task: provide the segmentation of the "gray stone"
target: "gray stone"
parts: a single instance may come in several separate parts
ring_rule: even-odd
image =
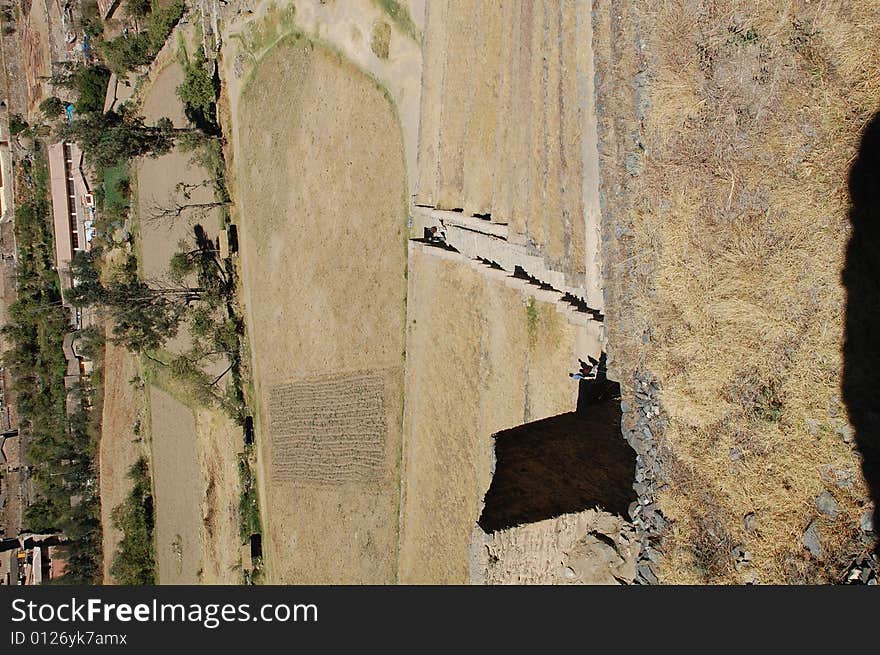
[[[743,525],[746,532],[754,532],[758,529],[759,525],[758,518],[754,512],[748,512],[743,518]]]
[[[743,458],[743,454],[742,450],[738,447],[730,448],[730,452],[729,456],[731,461],[737,461]]]
[[[819,495],[816,500],[816,506],[819,512],[833,519],[837,518],[840,513],[840,507],[839,505],[831,493],[826,490]]]
[[[661,532],[666,529],[668,524],[667,522],[660,512],[655,512],[654,517],[654,524],[657,531]]]
[[[841,489],[849,489],[854,485],[855,473],[849,469],[834,469],[835,481],[835,485]]]
[[[864,533],[869,534],[873,533],[874,529],[874,525],[872,513],[869,511],[863,514],[860,519],[860,525],[861,529]]]
[[[748,572],[743,576],[742,581],[743,579],[743,584],[748,585],[758,585],[760,581],[756,572]]]
[[[804,547],[810,552],[813,557],[818,558],[822,558],[822,550],[820,542],[818,526],[815,520],[809,524],[803,535],[802,542]]]
[[[659,563],[661,553],[657,550],[651,547],[647,547],[644,552],[645,557],[652,563]]]
[[[631,410],[631,406],[629,402],[625,401],[621,401],[620,406],[622,414],[623,413],[629,413]]]
[[[658,580],[652,569],[650,565],[646,564],[640,564],[637,569],[639,577],[644,580],[645,583],[654,585],[658,584]]]
[[[638,154],[634,152],[627,152],[625,158],[625,165],[626,171],[629,175],[634,176],[638,174],[640,166],[640,158]]]
[[[837,429],[837,433],[838,433],[845,443],[852,443],[854,440],[853,430],[849,424],[844,424]]]
[[[808,432],[813,436],[817,436],[819,432],[819,421],[811,418],[807,418],[806,421]]]
[[[640,510],[640,505],[636,500],[629,504],[628,513],[631,519],[635,519],[638,514]]]

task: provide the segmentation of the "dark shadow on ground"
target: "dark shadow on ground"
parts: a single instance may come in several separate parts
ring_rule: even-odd
[[[633,489],[635,453],[621,437],[621,413],[619,401],[619,384],[605,380],[600,381],[582,381],[578,410],[519,426],[495,435],[496,468],[478,525],[487,533],[597,507],[625,517],[630,503],[636,499]]]
[[[861,455],[863,472],[874,506],[874,526],[880,525],[880,384],[880,114],[876,114],[865,129],[860,148],[849,175],[851,236],[848,244],[843,279],[847,294],[844,354],[843,395],[855,433],[856,444]]]

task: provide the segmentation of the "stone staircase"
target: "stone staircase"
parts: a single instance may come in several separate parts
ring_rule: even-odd
[[[584,0],[525,0],[516,3],[497,0],[439,0],[429,3],[423,52],[423,78],[417,189],[413,202],[418,207],[460,217],[446,220],[449,243],[470,257],[476,252],[511,271],[506,262],[513,261],[543,282],[585,298],[591,306],[601,310],[598,215],[588,176],[596,175],[591,144],[592,97],[591,34],[589,3]],[[492,246],[491,237],[497,236],[489,226],[505,227],[504,246]],[[468,218],[485,225],[469,235]]]

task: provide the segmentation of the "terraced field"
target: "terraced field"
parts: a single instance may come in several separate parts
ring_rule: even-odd
[[[424,47],[422,110],[419,140],[419,173],[415,204],[477,216],[509,226],[509,241],[528,245],[545,259],[549,268],[564,272],[570,286],[587,286],[590,306],[601,307],[598,250],[598,189],[595,123],[592,102],[591,24],[584,3],[535,0],[515,2],[429,2]]]

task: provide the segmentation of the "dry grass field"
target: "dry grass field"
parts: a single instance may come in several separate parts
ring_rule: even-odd
[[[263,510],[268,582],[387,583],[396,579],[406,280],[406,175],[400,125],[384,90],[366,74],[331,51],[301,36],[285,37],[257,61],[237,103],[233,187],[239,214],[242,279],[257,398]],[[307,443],[306,433],[317,435],[320,445]],[[313,466],[305,467],[297,457],[313,457]]]
[[[520,288],[509,286],[505,274],[454,255],[445,258],[414,244],[410,251],[409,295],[417,300],[409,305],[408,324],[404,472],[400,577],[402,583],[437,583],[460,584],[469,582],[468,546],[491,480],[492,435],[501,430],[576,409],[577,387],[566,375],[576,358],[576,329],[549,303],[531,302]]]
[[[841,394],[843,324],[846,298],[840,279],[849,231],[847,177],[862,131],[880,100],[880,5],[870,2],[756,2],[667,0],[646,6],[634,2],[607,12],[622,34],[639,34],[645,46],[636,57],[622,58],[614,79],[624,91],[609,91],[605,112],[643,110],[635,127],[640,163],[627,173],[625,202],[618,202],[623,248],[614,272],[629,289],[616,294],[619,303],[630,293],[635,324],[611,322],[611,342],[629,353],[629,364],[656,375],[668,424],[665,434],[670,483],[659,504],[671,522],[660,581],[674,583],[758,581],[764,583],[839,582],[848,563],[867,548],[860,538],[859,518],[870,509]],[[811,556],[801,542],[806,529],[815,519],[823,555]],[[836,518],[819,513],[815,501],[826,490],[840,507]],[[741,544],[751,555],[751,564],[737,571],[731,550]],[[641,70],[644,86],[630,87],[630,74]]]

